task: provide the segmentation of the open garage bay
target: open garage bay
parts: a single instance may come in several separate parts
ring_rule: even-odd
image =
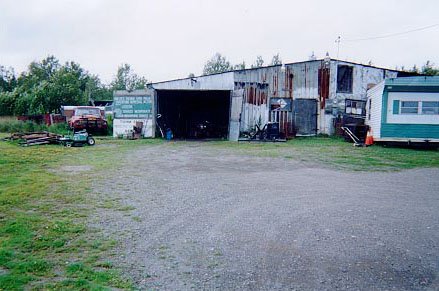
[[[182,139],[224,139],[228,137],[230,108],[230,91],[200,90],[157,90],[157,111],[160,117],[157,120],[158,125],[165,131],[170,128],[175,138]]]

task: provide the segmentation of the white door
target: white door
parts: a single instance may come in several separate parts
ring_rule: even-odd
[[[230,110],[229,133],[229,140],[232,141],[238,141],[240,128],[240,119],[242,108],[243,95],[244,91],[243,89],[240,89],[232,91],[231,95]]]

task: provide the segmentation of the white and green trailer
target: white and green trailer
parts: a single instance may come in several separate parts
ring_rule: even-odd
[[[439,76],[417,76],[415,77],[406,77],[386,79],[372,88],[367,92],[366,115],[366,123],[369,127],[374,140],[378,142],[431,143],[439,143]]]

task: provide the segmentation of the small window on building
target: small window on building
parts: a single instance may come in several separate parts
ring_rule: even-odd
[[[431,101],[423,101],[422,104],[422,114],[428,114],[435,115],[439,114],[439,102]]]
[[[338,66],[337,75],[337,92],[342,93],[351,93],[354,91],[352,90],[353,84],[353,67],[344,65],[340,65]]]
[[[364,101],[354,100],[350,99],[346,99],[345,102],[345,113],[348,114],[357,115],[361,115],[365,116],[365,108],[366,102]]]
[[[418,101],[401,101],[401,108],[400,113],[403,114],[418,114]]]

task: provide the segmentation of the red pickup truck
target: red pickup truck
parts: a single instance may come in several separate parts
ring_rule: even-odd
[[[107,122],[104,115],[102,114],[100,109],[96,107],[90,106],[78,106],[74,111],[73,117],[69,120],[69,126],[75,131],[86,129],[88,132],[92,132],[107,133]]]

